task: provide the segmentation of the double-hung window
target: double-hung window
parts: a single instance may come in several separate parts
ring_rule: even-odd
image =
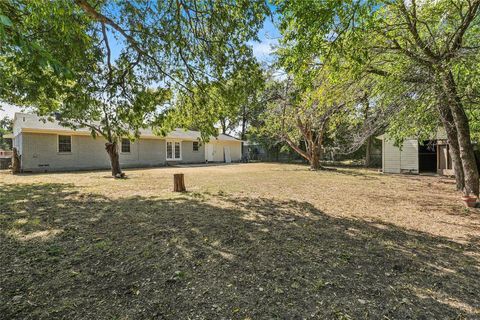
[[[193,144],[193,151],[195,152],[199,151],[199,143],[198,141],[194,141]]]
[[[58,137],[58,152],[61,153],[70,153],[72,152],[71,137],[72,136],[60,135]]]
[[[124,153],[130,153],[130,150],[131,144],[129,139],[123,138],[121,142],[121,152]]]
[[[166,144],[166,156],[167,160],[180,160],[182,159],[181,152],[181,143],[176,141],[167,141]]]

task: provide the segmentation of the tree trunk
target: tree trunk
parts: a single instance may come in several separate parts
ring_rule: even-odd
[[[222,134],[226,134],[227,132],[227,128],[226,121],[225,119],[221,119],[220,121],[221,125]]]
[[[371,154],[372,142],[372,138],[370,135],[367,139],[366,144],[365,163],[365,167],[367,167],[367,168],[371,166]],[[365,109],[365,114],[364,119],[365,123],[367,123],[369,116],[370,106],[368,97],[365,93],[364,99]]]
[[[372,142],[372,138],[370,135],[367,139],[366,144],[365,162],[365,167],[367,167],[367,168],[371,166],[371,154]]]
[[[320,163],[318,154],[312,153],[311,157],[309,163],[310,161],[310,170],[314,170],[315,171],[319,169],[320,167]]]
[[[456,91],[456,85],[452,73],[449,71],[443,74],[442,83],[444,87],[446,96],[448,100],[457,131],[458,139],[459,151],[462,164],[465,181],[465,194],[472,194],[478,197],[479,193],[479,175],[476,163],[472,143],[471,145],[469,122],[459,97]]]
[[[184,180],[184,174],[174,174],[174,192],[185,192],[186,190]]]
[[[120,167],[118,150],[116,142],[107,142],[105,145],[106,150],[110,158],[112,176],[118,178],[122,178],[125,176],[122,172]]]
[[[314,145],[316,146],[311,146],[310,150],[311,150],[309,162],[310,164],[310,170],[314,171],[323,169],[323,168],[320,163],[320,162],[322,155],[322,151],[320,146]]]
[[[246,140],[246,130],[247,122],[247,118],[245,114],[245,110],[242,117],[242,123],[241,136],[241,140]]]
[[[445,129],[449,145],[449,151],[452,161],[453,168],[455,173],[456,185],[457,190],[463,191],[465,187],[465,183],[462,163],[458,142],[458,137],[452,114],[449,108],[440,101],[438,108],[443,125]]]
[[[20,157],[18,153],[17,148],[13,148],[12,163],[12,174],[16,174],[21,172],[21,162]]]

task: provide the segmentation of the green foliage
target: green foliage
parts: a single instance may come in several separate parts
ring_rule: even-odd
[[[201,131],[203,140],[208,140],[210,136],[215,136],[219,133],[216,126],[220,125],[222,133],[230,133],[240,125],[243,129],[241,135],[245,134],[247,124],[256,121],[263,105],[262,97],[264,82],[263,71],[257,63],[252,61],[245,61],[245,63],[229,76],[218,81],[192,86],[188,91],[179,93],[174,106],[168,110],[163,120],[163,134],[176,127],[182,127]]]
[[[24,0],[8,0],[0,3],[0,99],[13,104],[33,106],[40,115],[48,115],[55,111],[62,113],[62,122],[72,127],[88,126],[94,135],[101,134],[110,140],[110,136],[137,136],[140,127],[150,124],[160,125],[165,118],[163,104],[171,98],[193,97],[194,101],[202,99],[201,114],[207,124],[214,123],[219,117],[209,109],[210,97],[203,94],[204,88],[220,86],[223,79],[235,79],[234,73],[252,60],[252,53],[246,42],[255,38],[269,9],[263,0],[240,0],[205,1],[193,0],[171,1],[100,1],[94,5],[85,0],[66,1]],[[220,108],[224,117],[232,117],[231,105]],[[241,98],[236,93],[222,92],[224,96],[235,94],[239,106]],[[196,91],[202,93],[200,99],[192,94]],[[200,130],[208,126],[201,124]]]
[[[69,1],[21,0],[8,0],[0,2],[0,14],[1,18],[0,29],[0,100],[14,104],[31,106],[35,107],[40,111],[55,109],[70,90],[75,78],[81,77],[86,68],[90,66],[89,59],[96,54],[96,50],[92,45],[96,39],[89,35],[91,26],[87,18]]]
[[[406,2],[401,0],[389,1],[336,1],[332,0],[310,1],[299,1],[277,0],[281,21],[280,27],[284,36],[279,60],[286,70],[296,74],[306,74],[313,78],[328,64],[335,75],[339,70],[346,69],[353,80],[371,78],[368,91],[373,107],[394,113],[395,117],[390,116],[388,131],[398,142],[409,136],[425,137],[435,132],[439,122],[436,107],[440,101],[439,97],[441,72],[451,70],[454,75],[459,96],[469,118],[473,138],[478,136],[478,118],[475,113],[478,109],[479,59],[478,35],[480,30],[480,17],[478,13],[478,1],[467,2],[459,0],[450,0]],[[468,25],[465,21],[471,13],[474,17]]]
[[[269,87],[272,97],[265,113],[265,122],[263,133],[275,138],[279,141],[285,142],[298,153],[310,161],[309,157],[320,149],[324,149],[327,143],[333,144],[337,138],[338,128],[345,127],[344,123],[350,121],[348,111],[355,107],[355,97],[358,93],[355,86],[348,81],[340,81],[332,77],[334,73],[329,69],[325,68],[322,72],[316,73],[315,79],[309,75],[303,76],[298,73],[294,79],[288,79],[282,82],[276,81],[271,82]]]
[[[5,116],[1,119],[0,120],[0,149],[8,150],[11,149],[11,145],[4,136],[5,135],[12,132],[13,128],[13,120]]]

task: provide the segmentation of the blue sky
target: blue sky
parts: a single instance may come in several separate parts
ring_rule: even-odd
[[[278,29],[275,25],[271,18],[267,18],[264,23],[263,28],[259,31],[258,35],[260,42],[251,42],[250,45],[252,46],[254,55],[260,62],[265,62],[267,63],[272,62],[273,58],[271,55],[272,51],[272,47],[276,45],[281,35]]]
[[[258,35],[259,41],[252,41],[248,44],[252,47],[254,56],[263,64],[270,64],[273,60],[273,56],[271,55],[273,48],[278,42],[281,35],[278,29],[275,25],[271,18],[267,18],[264,23],[263,28],[259,31]],[[3,110],[0,109],[0,117],[8,116],[11,118],[13,118],[14,113],[22,110],[17,107],[9,105],[3,104],[0,101],[0,104]],[[114,47],[119,47],[112,43],[112,51],[116,51]],[[110,41],[113,43],[115,41]]]

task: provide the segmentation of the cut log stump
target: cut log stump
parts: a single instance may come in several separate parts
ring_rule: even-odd
[[[180,174],[174,174],[174,192],[185,192],[186,190],[184,180],[184,174],[182,173],[178,173]]]

